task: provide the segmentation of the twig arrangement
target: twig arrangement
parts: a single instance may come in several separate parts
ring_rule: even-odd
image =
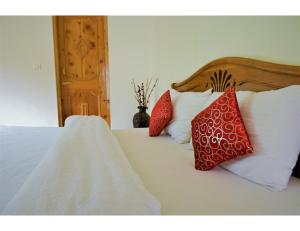
[[[136,84],[133,78],[131,82],[135,94],[135,98],[140,106],[145,107],[147,107],[149,102],[150,97],[154,89],[157,85],[158,83],[158,79],[155,79],[155,80],[152,86],[152,77],[149,81],[147,78],[145,85],[143,82],[139,85],[136,85]]]

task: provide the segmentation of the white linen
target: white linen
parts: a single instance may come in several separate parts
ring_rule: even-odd
[[[299,102],[300,96],[300,86],[291,86],[275,90],[259,92],[241,91],[237,91],[237,98],[241,114],[252,145],[254,149],[253,153],[222,164],[223,167],[232,172],[247,179],[263,185],[271,190],[278,191],[286,189],[289,179],[296,164],[300,150],[300,106]],[[205,107],[209,105],[223,93],[216,93],[211,95],[204,105]]]
[[[160,210],[160,204],[150,193],[146,191],[141,181],[131,168],[119,144],[104,121],[98,117],[93,116],[82,119],[80,116],[75,116],[66,122],[66,126],[57,140],[56,144],[48,151],[41,161],[28,177],[20,189],[6,206],[2,214],[116,214],[159,214]]]
[[[187,150],[185,145],[175,143],[169,136],[149,137],[147,129],[130,129],[124,130],[114,131],[133,168],[143,181],[146,187],[161,203],[161,213],[169,215],[175,214],[180,215],[253,215],[268,214],[272,215],[281,214],[295,214],[300,215],[300,179],[291,176],[290,181],[286,190],[279,192],[274,192],[240,177],[222,168],[218,167],[212,170],[203,172],[195,170],[194,165],[194,154],[192,150]]]
[[[171,98],[173,110],[173,117],[169,124],[165,129],[168,134],[178,143],[188,143],[191,138],[191,121],[194,117],[194,116],[198,114],[202,107],[202,106],[208,98],[211,92],[211,90],[204,92],[178,92],[172,89],[171,91]]]
[[[224,169],[218,167],[208,172],[202,172],[194,169],[194,154],[192,150],[187,150],[185,145],[175,143],[169,136],[164,136],[148,138],[148,129],[131,129],[127,130],[112,131],[118,139],[133,169],[139,176],[150,193],[160,200],[161,204],[161,213],[168,215],[172,214],[183,215],[213,215],[222,214],[227,215],[258,214],[295,214],[300,215],[300,203],[299,199],[300,191],[300,179],[291,176],[287,189],[280,192],[272,192],[256,184],[246,180]],[[13,161],[11,167],[6,169],[6,176],[14,176],[14,173],[21,177],[24,173],[31,172],[33,168],[39,161],[30,162],[30,158],[41,158],[46,154],[37,150],[43,150],[50,147],[47,141],[54,142],[56,136],[54,130],[59,130],[59,128],[54,128],[50,130],[43,128],[35,128],[41,131],[32,132],[31,128],[21,128],[17,127],[11,134],[5,132],[4,140],[12,140],[12,135],[16,133],[19,134],[17,143],[12,142],[3,142],[7,144],[12,144],[12,147],[6,146],[6,150],[11,150],[6,154],[12,154],[6,158],[12,157]],[[21,184],[17,181],[9,178],[2,179],[1,184],[1,193],[6,190],[7,186],[12,187],[13,183],[18,185],[13,188],[20,188]],[[21,155],[36,150],[34,155],[27,154],[28,160]],[[26,161],[31,164],[22,165],[22,161]],[[21,145],[20,149],[16,148],[17,144]],[[15,162],[15,170],[13,167],[13,162]],[[4,149],[0,149],[2,155]],[[21,153],[13,152],[21,150]],[[16,132],[21,129],[22,132]],[[35,155],[40,157],[32,157]]]
[[[50,147],[55,143],[58,136],[62,131],[62,128],[54,127],[32,127],[10,126],[0,126],[0,212],[2,211],[6,204],[16,193],[33,170],[41,160]]]

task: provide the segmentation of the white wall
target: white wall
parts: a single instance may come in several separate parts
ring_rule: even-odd
[[[2,36],[4,31],[3,28],[3,23],[0,17],[0,91],[1,89],[2,84],[3,86],[3,79],[4,81],[3,77],[1,77],[3,74],[2,73],[4,69],[4,58],[2,54],[3,54],[4,50],[4,37]],[[0,98],[0,103],[2,102],[1,97]],[[0,109],[1,107],[1,105],[3,104],[0,104]],[[0,117],[1,119],[1,115]]]
[[[132,78],[138,81],[150,78],[153,74],[153,44],[153,17],[109,17],[108,23],[109,59],[110,92],[111,108],[111,120],[112,128],[127,128],[132,127],[132,117],[135,112],[137,112],[137,104],[134,99],[133,90],[131,83]]]
[[[154,31],[157,47],[153,61],[159,75],[163,76],[166,84],[171,80],[182,80],[193,73],[203,65],[214,59],[226,56],[239,56],[259,59],[281,63],[300,65],[300,45],[299,41],[300,37],[300,17],[215,17],[155,17],[155,31]]]
[[[300,17],[211,17],[207,16],[183,17],[171,17],[109,17],[109,44],[111,92],[112,128],[127,128],[132,127],[132,115],[137,111],[130,83],[131,78],[143,80],[150,76],[158,77],[160,82],[156,92],[156,98],[168,88],[172,82],[184,80],[205,64],[214,59],[227,56],[237,56],[254,58],[281,63],[300,65]]]
[[[109,68],[112,128],[127,128],[132,127],[132,116],[137,110],[130,81],[134,77],[138,82],[150,77],[159,77],[159,85],[154,94],[150,107],[162,92],[169,88],[171,83],[185,79],[206,63],[217,58],[227,56],[239,56],[255,58],[282,63],[300,65],[300,17],[174,17],[117,17],[113,16],[108,18],[109,42]],[[57,114],[53,44],[51,17],[27,17],[0,17],[0,124],[44,126],[57,126]],[[33,66],[42,64],[41,70],[35,70]]]
[[[0,124],[5,125],[47,126],[58,126],[56,92],[53,42],[52,25],[51,17],[27,17],[2,17],[0,19],[0,112]],[[41,69],[37,68],[40,64]]]

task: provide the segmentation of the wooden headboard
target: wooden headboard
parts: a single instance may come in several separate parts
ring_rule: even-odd
[[[197,92],[201,91],[201,92],[211,88],[215,91],[223,92],[227,87],[235,86],[237,90],[241,90],[262,91],[276,89],[292,85],[300,85],[300,66],[295,66],[278,64],[252,59],[236,57],[225,57],[212,61],[201,68],[190,77],[181,82],[172,84],[172,88],[180,92],[191,91]]]

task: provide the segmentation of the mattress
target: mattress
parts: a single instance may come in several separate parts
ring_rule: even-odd
[[[161,213],[169,215],[175,214],[180,215],[220,215],[224,214],[228,215],[235,214],[239,215],[246,214],[300,214],[300,179],[292,177],[287,190],[280,192],[274,192],[231,173],[218,167],[210,171],[202,172],[194,169],[194,162],[193,151],[187,148],[187,146],[175,143],[169,136],[149,137],[147,129],[126,129],[113,131],[125,152],[132,167],[142,180],[147,190],[155,196],[161,203]],[[63,128],[0,127],[0,183],[1,187],[0,194],[0,212],[16,192],[46,152],[56,141]]]
[[[221,215],[284,214],[300,214],[300,179],[292,177],[287,190],[280,192],[274,192],[240,177],[224,169],[218,167],[209,171],[199,171],[195,170],[193,152],[183,145],[175,143],[169,136],[149,137],[147,129],[128,129],[114,132],[125,152],[131,164],[134,169],[144,182],[145,186],[161,203],[161,213],[170,215],[174,214],[181,215]]]

